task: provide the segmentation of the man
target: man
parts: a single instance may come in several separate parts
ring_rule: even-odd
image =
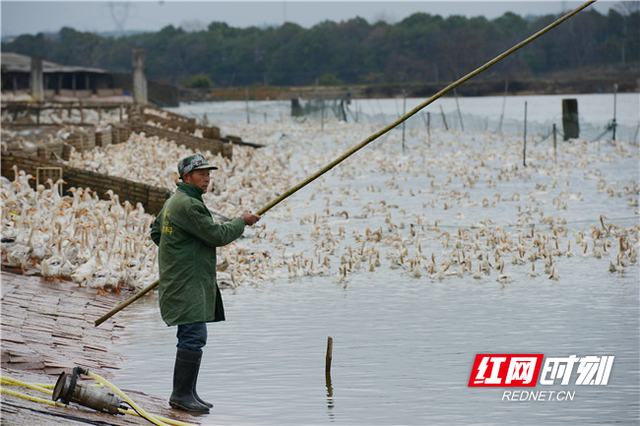
[[[176,191],[165,203],[152,226],[151,237],[159,249],[158,257],[160,278],[159,283],[159,302],[162,318],[168,326],[177,325],[177,351],[173,379],[173,391],[169,400],[171,407],[195,413],[208,413],[212,405],[200,399],[196,391],[196,386],[203,349],[207,340],[206,322],[225,321],[223,303],[216,280],[216,247],[227,245],[241,236],[246,225],[252,226],[261,218],[246,210],[238,217],[225,224],[215,224],[202,199],[202,194],[207,191],[210,181],[209,172],[218,168],[210,165],[202,154],[195,154],[184,158],[178,164],[178,172],[182,182],[178,182]]]

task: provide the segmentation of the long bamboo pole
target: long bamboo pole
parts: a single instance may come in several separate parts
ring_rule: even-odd
[[[394,122],[385,127],[350,149],[342,155],[273,200],[257,212],[258,215],[262,215],[285,199],[304,187],[342,162],[365,146],[391,130],[414,115],[427,106],[450,91],[489,68],[501,60],[562,23],[595,2],[597,0],[590,0],[585,3],[509,49],[470,73],[447,86],[417,106]],[[156,281],[126,301],[121,303],[99,319],[95,321],[95,327],[101,324],[116,313],[137,300],[145,294],[153,289],[158,285],[158,281]]]
[[[151,284],[146,287],[140,291],[135,295],[123,302],[122,302],[112,309],[107,313],[95,321],[94,324],[97,327],[108,319],[116,313],[128,306],[155,288],[159,283],[158,279]]]

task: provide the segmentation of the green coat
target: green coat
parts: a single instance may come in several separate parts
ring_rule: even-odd
[[[162,317],[167,325],[175,325],[225,320],[222,300],[216,280],[216,247],[227,245],[242,235],[246,224],[240,216],[225,224],[215,224],[202,199],[203,189],[187,183],[179,182],[177,190],[165,203],[152,226],[151,237],[159,248],[158,258],[159,266],[159,304]]]

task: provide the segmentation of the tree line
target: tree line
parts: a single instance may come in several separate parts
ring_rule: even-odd
[[[294,86],[315,84],[362,84],[438,82],[455,80],[557,19],[561,15],[548,15],[525,18],[510,12],[492,20],[481,17],[450,16],[446,18],[425,13],[416,13],[394,24],[379,21],[371,24],[360,17],[341,22],[325,21],[307,29],[293,23],[264,28],[235,28],[221,22],[212,22],[205,30],[192,32],[169,25],[159,31],[119,37],[106,37],[65,27],[54,36],[42,34],[20,36],[10,42],[2,42],[2,51],[41,57],[60,64],[98,67],[114,72],[130,72],[132,48],[146,49],[147,77],[173,84],[226,87],[256,85]],[[640,53],[640,12],[637,7],[621,8],[621,12],[611,8],[607,15],[587,9],[493,67],[483,78],[535,78],[558,72],[589,69],[638,66]]]

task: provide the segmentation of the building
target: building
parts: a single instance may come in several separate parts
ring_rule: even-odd
[[[63,65],[48,61],[42,59],[42,77],[45,100],[65,98],[80,99],[95,97],[121,97],[133,92],[133,83],[131,73],[115,73],[105,70],[91,67]],[[31,92],[31,77],[32,57],[20,54],[2,52],[1,58],[2,92]],[[172,85],[148,79],[148,101],[158,106],[179,106],[179,93],[178,88]]]
[[[101,94],[114,95],[113,91],[114,87],[112,75],[105,70],[97,68],[63,65],[43,60],[42,65],[44,94],[46,99],[50,99],[55,95],[59,95],[83,98]],[[1,57],[2,91],[30,91],[31,70],[32,58],[24,55],[2,52]]]

